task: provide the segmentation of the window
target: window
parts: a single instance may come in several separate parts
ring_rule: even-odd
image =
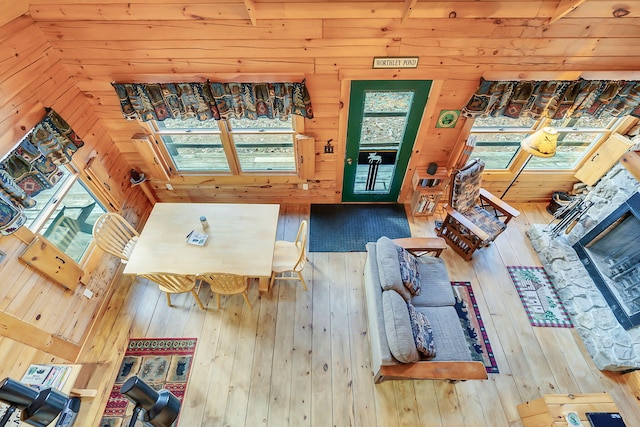
[[[527,156],[520,149],[520,143],[525,137],[546,126],[554,127],[559,132],[556,155],[550,158],[540,158],[533,156],[526,166],[527,170],[543,169],[548,170],[573,170],[584,156],[596,144],[606,138],[621,119],[608,115],[604,115],[599,118],[588,116],[575,119],[542,119],[536,120],[528,118],[513,119],[505,117],[489,117],[476,119],[469,134],[476,136],[476,145],[471,157],[480,157],[485,163],[487,169],[508,169],[518,156]]]
[[[104,208],[78,178],[78,174],[61,165],[60,169],[64,174],[54,187],[43,191],[32,197],[37,203],[33,208],[25,209],[27,217],[26,226],[35,233],[39,233],[76,262],[81,263],[87,249],[92,241],[92,231],[93,225],[99,216],[106,212]]]
[[[153,122],[154,130],[160,137],[168,154],[178,172],[212,172],[237,174],[263,172],[296,173],[296,159],[294,143],[295,133],[292,124],[292,117],[285,121],[262,118],[256,120],[232,118],[218,121],[176,120],[169,119],[161,122]]]

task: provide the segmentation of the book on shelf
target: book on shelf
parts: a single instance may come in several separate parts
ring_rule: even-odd
[[[21,380],[22,383],[38,390],[53,388],[61,390],[71,373],[72,366],[66,365],[53,365],[31,364],[23,376]]]
[[[429,195],[422,195],[419,201],[417,208],[417,212],[430,212],[435,206],[435,201],[433,197]]]
[[[441,180],[439,179],[438,179],[425,178],[420,180],[420,183],[421,187],[426,188],[434,187],[439,185]]]

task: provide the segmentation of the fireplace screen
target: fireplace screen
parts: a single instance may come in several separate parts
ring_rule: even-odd
[[[640,324],[640,242],[638,238],[640,234],[640,221],[638,217],[640,210],[640,194],[637,193],[582,238],[574,247],[579,256],[598,288],[602,293],[622,326],[627,329]]]

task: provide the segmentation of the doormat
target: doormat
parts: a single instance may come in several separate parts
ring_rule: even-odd
[[[498,367],[481,317],[470,282],[450,282],[453,288],[456,301],[454,306],[464,330],[466,338],[470,348],[473,360],[482,362],[485,366],[487,373],[499,373]],[[471,316],[469,308],[473,310]]]
[[[127,398],[121,395],[119,391],[126,380],[135,374],[155,390],[167,389],[182,402],[184,397],[196,344],[196,338],[150,338],[148,339],[130,339],[119,371],[104,412],[100,427],[125,427],[129,425],[134,406]],[[178,425],[179,418],[173,425],[174,427]],[[144,424],[140,420],[135,426]]]
[[[531,325],[535,327],[562,327],[569,328],[573,327],[571,320],[549,278],[543,267],[533,266],[507,266],[507,269],[519,295],[528,317]]]
[[[403,204],[317,204],[311,205],[310,220],[309,245],[309,252],[366,252],[366,242],[374,242],[384,235],[392,239],[410,237],[410,229]]]

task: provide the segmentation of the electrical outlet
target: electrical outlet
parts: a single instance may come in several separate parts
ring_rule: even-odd
[[[84,290],[83,294],[86,298],[91,299],[93,296],[93,292],[89,289],[88,288]]]
[[[171,191],[173,191],[173,187],[170,183],[166,183],[166,188]]]
[[[309,188],[309,184],[307,183],[303,183],[302,185],[302,189],[304,190],[308,190]]]

